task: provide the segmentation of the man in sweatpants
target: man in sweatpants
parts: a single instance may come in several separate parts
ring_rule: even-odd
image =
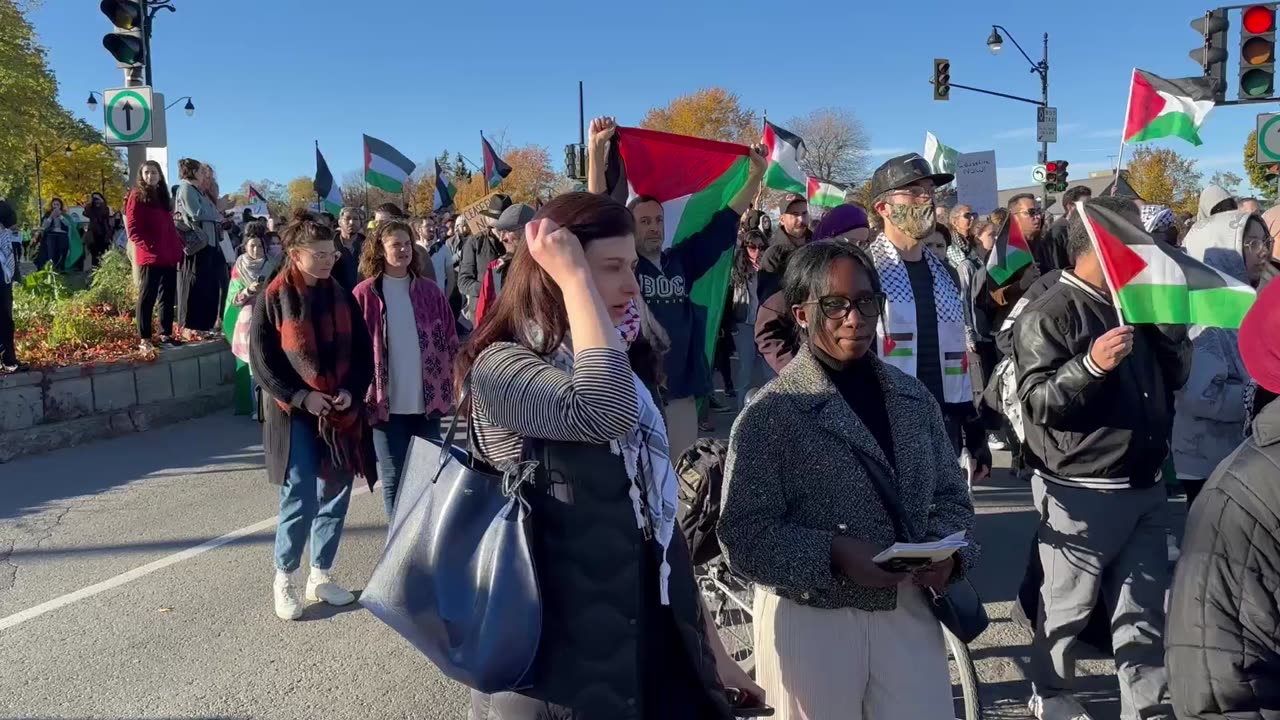
[[[1173,393],[1187,381],[1192,350],[1185,326],[1122,325],[1083,222],[1105,223],[1104,231],[1132,245],[1152,242],[1142,229],[1137,208],[1128,200],[1106,196],[1086,203],[1088,218],[1074,213],[1068,228],[1068,249],[1076,265],[1024,309],[1013,326],[1013,356],[1026,433],[1024,459],[1032,471],[1033,494],[1040,514],[1039,553],[1044,575],[1032,646],[1031,672],[1035,693],[1030,702],[1031,713],[1042,720],[1086,720],[1091,717],[1070,693],[1075,663],[1074,649],[1096,603],[1103,600],[1111,610],[1112,643],[1121,693],[1122,720],[1174,720],[1163,658],[1164,596],[1169,584],[1166,542],[1168,516],[1161,467],[1168,455],[1173,416]]]

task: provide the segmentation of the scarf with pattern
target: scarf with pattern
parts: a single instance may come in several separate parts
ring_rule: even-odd
[[[268,303],[268,316],[275,319],[282,349],[290,365],[310,390],[337,397],[350,368],[352,356],[353,316],[352,302],[337,282],[331,279],[320,280],[309,286],[296,266],[291,265],[269,284],[262,302]],[[317,419],[318,433],[328,449],[328,457],[322,459],[322,473],[326,486],[326,497],[332,497],[334,488],[342,484],[331,470],[339,470],[370,478],[374,477],[364,446],[366,424],[362,414],[362,398],[353,397],[350,406],[344,411],[331,410]],[[277,398],[278,405],[288,414],[300,410]]]
[[[639,419],[636,427],[621,438],[611,442],[612,452],[623,457],[628,477],[631,483],[630,495],[638,529],[654,537],[662,549],[662,560],[659,568],[661,605],[669,605],[669,579],[671,568],[667,560],[667,552],[673,536],[678,504],[678,484],[672,464],[669,440],[665,424],[655,401],[639,377],[631,373],[639,403]],[[640,334],[642,323],[642,311],[634,300],[616,328],[628,348]],[[568,337],[550,358],[552,364],[569,374],[573,371],[574,357]]]

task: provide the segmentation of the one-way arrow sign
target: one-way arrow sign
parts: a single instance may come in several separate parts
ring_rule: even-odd
[[[104,139],[108,145],[145,145],[152,141],[152,121],[154,110],[152,88],[144,86],[112,89],[104,91]]]

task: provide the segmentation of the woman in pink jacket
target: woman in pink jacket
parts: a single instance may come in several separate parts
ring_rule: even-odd
[[[373,339],[375,375],[366,398],[387,515],[392,518],[400,477],[412,437],[439,437],[441,418],[453,408],[452,364],[458,348],[454,318],[446,297],[435,282],[425,276],[426,255],[422,247],[414,242],[412,230],[406,222],[391,220],[378,224],[365,240],[359,271],[366,279],[356,286],[354,294]]]

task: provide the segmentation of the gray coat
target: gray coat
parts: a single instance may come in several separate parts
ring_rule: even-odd
[[[798,603],[821,608],[855,608],[872,612],[896,608],[896,588],[865,588],[832,573],[831,540],[837,533],[864,540],[883,548],[895,542],[894,525],[864,468],[864,457],[875,458],[897,482],[902,504],[911,515],[907,527],[925,528],[930,538],[941,538],[960,531],[973,532],[975,517],[970,494],[945,429],[937,402],[921,382],[875,359],[892,427],[896,472],[888,465],[877,442],[849,406],[807,348],[802,348],[791,362],[753,399],[736,421],[731,434],[718,536],[731,568],[744,577]],[[959,553],[956,578],[971,570],[980,551],[971,537],[969,547]]]
[[[1204,479],[1210,477],[1216,466],[1238,446],[1243,437],[1246,420],[1243,396],[1250,379],[1239,354],[1236,330],[1193,326],[1190,331],[1194,349],[1190,375],[1185,386],[1177,393],[1172,438],[1173,458],[1176,472],[1181,478]],[[1217,214],[1197,225],[1184,239],[1184,248],[1188,255],[1240,281],[1247,281],[1242,242],[1246,222],[1262,222],[1242,211],[1229,211]]]

